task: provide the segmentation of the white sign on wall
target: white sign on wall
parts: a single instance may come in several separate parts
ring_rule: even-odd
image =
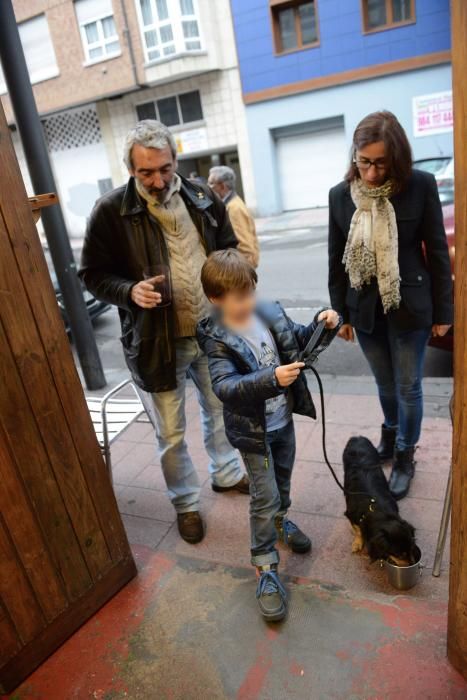
[[[208,142],[207,133],[205,128],[198,128],[174,133],[174,137],[177,145],[177,153],[180,155],[184,155],[204,151],[208,149]]]
[[[451,90],[426,95],[414,97],[412,101],[413,107],[413,128],[415,137],[438,134],[452,131],[453,127],[453,115],[452,94]]]

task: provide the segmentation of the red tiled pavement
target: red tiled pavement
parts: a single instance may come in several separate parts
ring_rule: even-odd
[[[193,547],[180,540],[175,525],[175,515],[167,499],[153,442],[152,427],[146,423],[132,426],[113,447],[115,492],[141,573],[23,684],[12,697],[18,700],[66,700],[77,698],[168,700],[228,699],[245,700],[326,700],[330,698],[359,700],[467,698],[467,686],[446,662],[447,550],[441,579],[430,576],[449,464],[450,426],[448,419],[426,418],[418,458],[417,473],[410,496],[401,503],[401,513],[417,527],[425,568],[419,585],[403,596],[391,589],[378,565],[350,553],[351,533],[344,515],[344,499],[327,471],[321,452],[320,424],[301,419],[296,421],[298,452],[293,483],[291,516],[313,539],[313,554],[302,556],[283,551],[281,569],[287,577],[293,600],[287,621],[275,627],[265,625],[258,617],[254,594],[255,582],[249,562],[248,535],[248,498],[239,494],[215,495],[210,487],[195,397],[191,393],[188,403],[188,442],[202,482],[202,509],[207,521],[206,539]],[[376,440],[380,413],[375,396],[333,394],[327,400],[328,451],[339,472],[342,450],[350,434],[364,434]]]

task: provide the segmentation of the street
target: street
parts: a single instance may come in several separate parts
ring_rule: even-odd
[[[298,229],[291,231],[281,231],[261,236],[261,249],[262,253],[259,274],[260,281],[259,292],[267,299],[279,299],[293,319],[306,324],[310,318],[312,310],[329,303],[327,288],[327,227],[321,226],[310,229]],[[351,376],[370,375],[369,368],[357,344],[346,343],[338,339],[319,359],[319,370],[325,374]],[[452,358],[450,353],[429,347],[425,369],[425,377],[452,377]]]
[[[327,228],[321,225],[287,230],[270,229],[260,234],[261,256],[258,292],[263,298],[280,300],[294,320],[306,323],[312,318],[313,310],[329,303],[327,289]],[[120,330],[116,308],[97,319],[94,325],[98,344],[109,384],[113,385],[127,376],[119,340]],[[319,358],[318,369],[325,375],[354,378],[371,376],[368,366],[357,344],[346,343],[338,339]],[[452,376],[452,358],[450,353],[434,348],[428,348],[425,369],[425,377],[438,378],[448,378]]]

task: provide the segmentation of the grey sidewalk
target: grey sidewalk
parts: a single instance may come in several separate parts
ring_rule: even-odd
[[[258,234],[260,237],[275,233],[289,230],[293,231],[327,227],[328,221],[328,207],[318,208],[308,209],[286,212],[268,217],[259,217],[255,219]]]

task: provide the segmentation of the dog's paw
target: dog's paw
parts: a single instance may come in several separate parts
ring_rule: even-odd
[[[363,541],[361,539],[357,538],[353,541],[351,550],[353,554],[360,553],[363,551],[364,545]]]

